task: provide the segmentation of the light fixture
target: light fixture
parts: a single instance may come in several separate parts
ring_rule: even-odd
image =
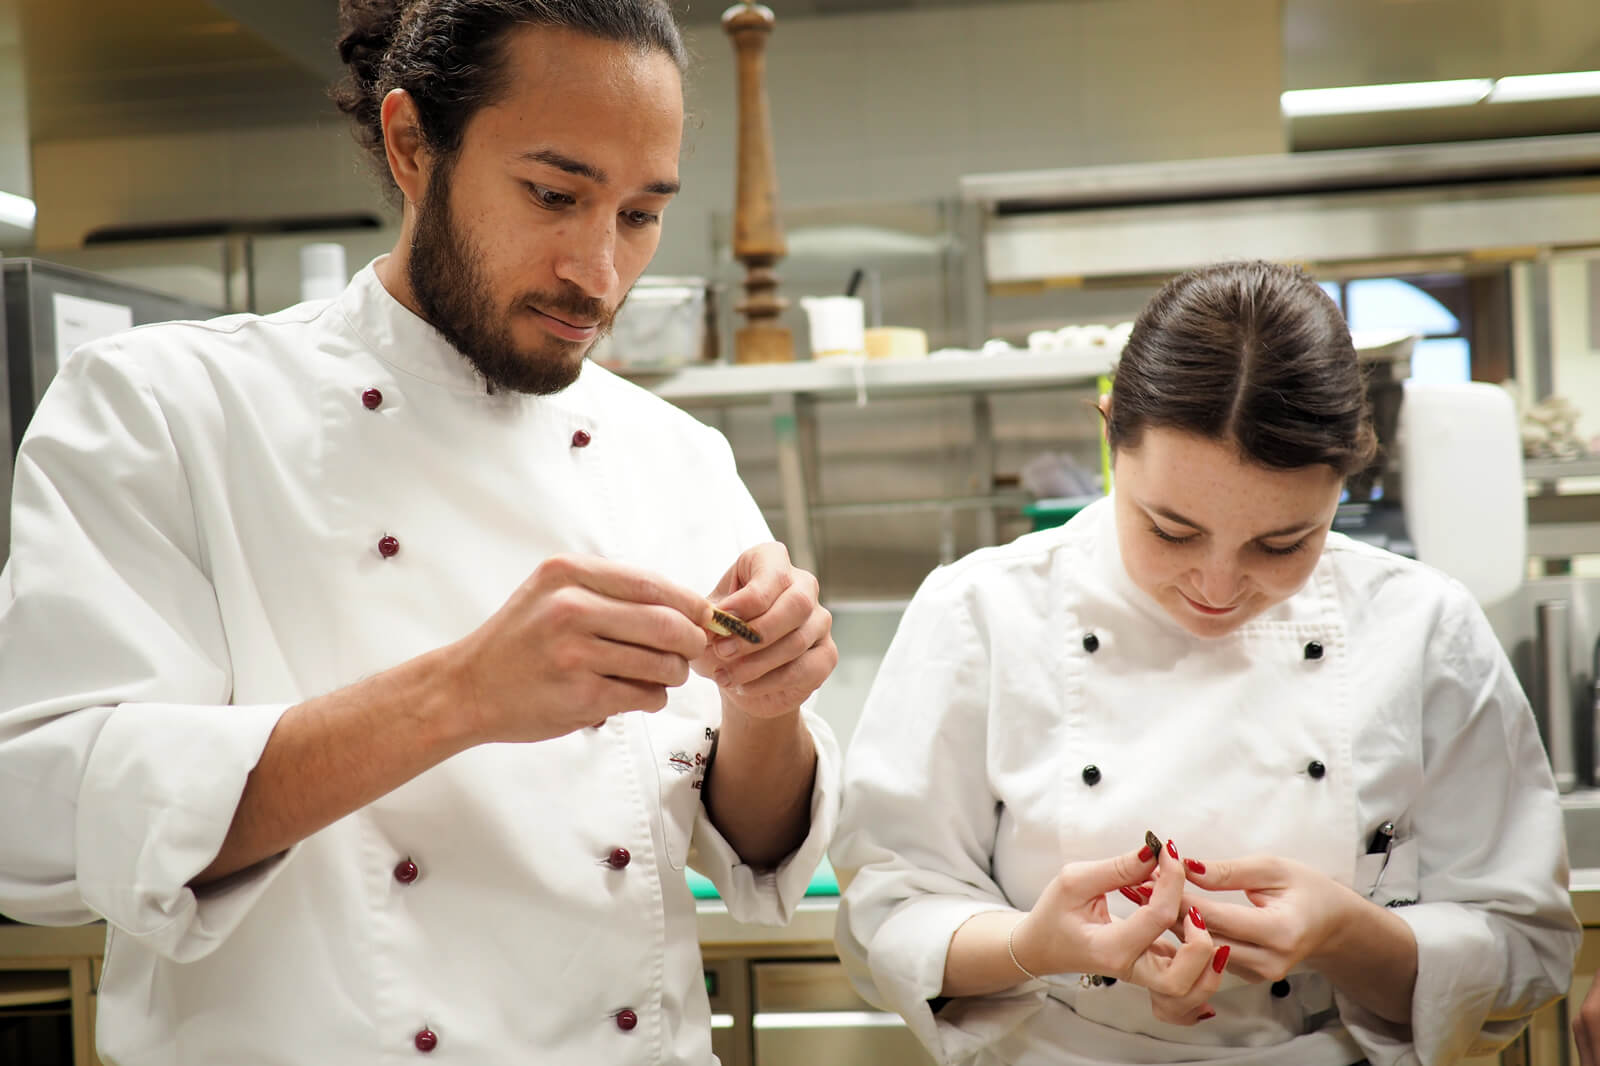
[[[1600,71],[1567,72],[1500,77],[1487,98],[1490,103],[1534,101],[1600,96]]]
[[[31,231],[34,225],[36,209],[34,201],[28,198],[0,191],[0,223],[17,228]]]
[[[1282,113],[1289,118],[1447,107],[1469,106],[1484,100],[1494,86],[1493,78],[1474,78],[1451,80],[1340,87],[1284,91],[1280,98]]]

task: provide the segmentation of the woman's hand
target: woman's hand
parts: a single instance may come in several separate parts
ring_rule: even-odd
[[[1130,981],[1151,991],[1153,1005],[1162,1019],[1184,1025],[1209,1016],[1205,1003],[1220,981],[1220,967],[1213,967],[1212,941],[1197,913],[1185,915],[1183,867],[1171,842],[1156,856],[1149,847],[1102,861],[1065,865],[1012,933],[1012,945],[1018,964],[1032,973],[1088,972]],[[1137,912],[1120,921],[1112,921],[1104,896],[1112,889],[1145,900]],[[1162,939],[1168,928],[1179,930],[1184,942],[1178,946]],[[1140,892],[1132,887],[1153,878],[1153,887]]]
[[[1162,938],[1151,945],[1150,952],[1164,969],[1159,986],[1148,984],[1153,1014],[1158,1020],[1172,1024],[1191,1025],[1216,1016],[1208,1001],[1219,987],[1231,950],[1230,945],[1214,946],[1202,913],[1191,904],[1175,930],[1183,942],[1181,948]]]
[[[1228,861],[1185,861],[1189,882],[1210,891],[1243,891],[1248,905],[1190,898],[1189,903],[1202,906],[1211,933],[1232,946],[1227,968],[1248,981],[1278,981],[1303,964],[1321,973],[1348,997],[1390,1022],[1409,1023],[1417,969],[1417,944],[1409,925],[1394,912],[1369,901],[1320,872],[1290,859],[1260,856]]]
[[[1233,946],[1227,967],[1245,980],[1255,982],[1280,980],[1303,963],[1315,968],[1350,912],[1364,902],[1353,892],[1318,871],[1293,860],[1269,856],[1258,856],[1234,860],[1202,862],[1191,859],[1186,865],[1187,879],[1198,887],[1217,892],[1242,891],[1250,903],[1230,903],[1190,896],[1189,904],[1203,906],[1210,933]]]
[[[1600,973],[1595,980],[1577,1012],[1572,1025],[1580,1066],[1600,1066]]]

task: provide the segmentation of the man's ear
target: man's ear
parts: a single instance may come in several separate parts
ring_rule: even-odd
[[[420,203],[425,196],[430,162],[420,129],[420,117],[414,101],[406,90],[394,89],[387,94],[381,105],[381,119],[386,156],[392,177],[407,203],[413,205]]]

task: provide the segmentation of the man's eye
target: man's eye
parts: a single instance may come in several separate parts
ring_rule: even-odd
[[[530,183],[528,187],[533,198],[542,206],[554,208],[568,206],[575,202],[571,196],[546,187]]]
[[[645,228],[658,224],[661,216],[653,213],[642,211],[628,211],[623,213],[623,217],[627,224],[636,228]]]

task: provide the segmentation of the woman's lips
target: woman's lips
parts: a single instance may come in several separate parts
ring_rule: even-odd
[[[1190,606],[1200,613],[1210,616],[1219,616],[1228,614],[1237,609],[1237,604],[1221,608],[1213,607],[1202,604],[1180,592],[1180,594]]]
[[[569,341],[580,342],[593,339],[598,329],[597,325],[580,326],[568,322],[535,308],[531,308],[543,328],[556,336]]]

